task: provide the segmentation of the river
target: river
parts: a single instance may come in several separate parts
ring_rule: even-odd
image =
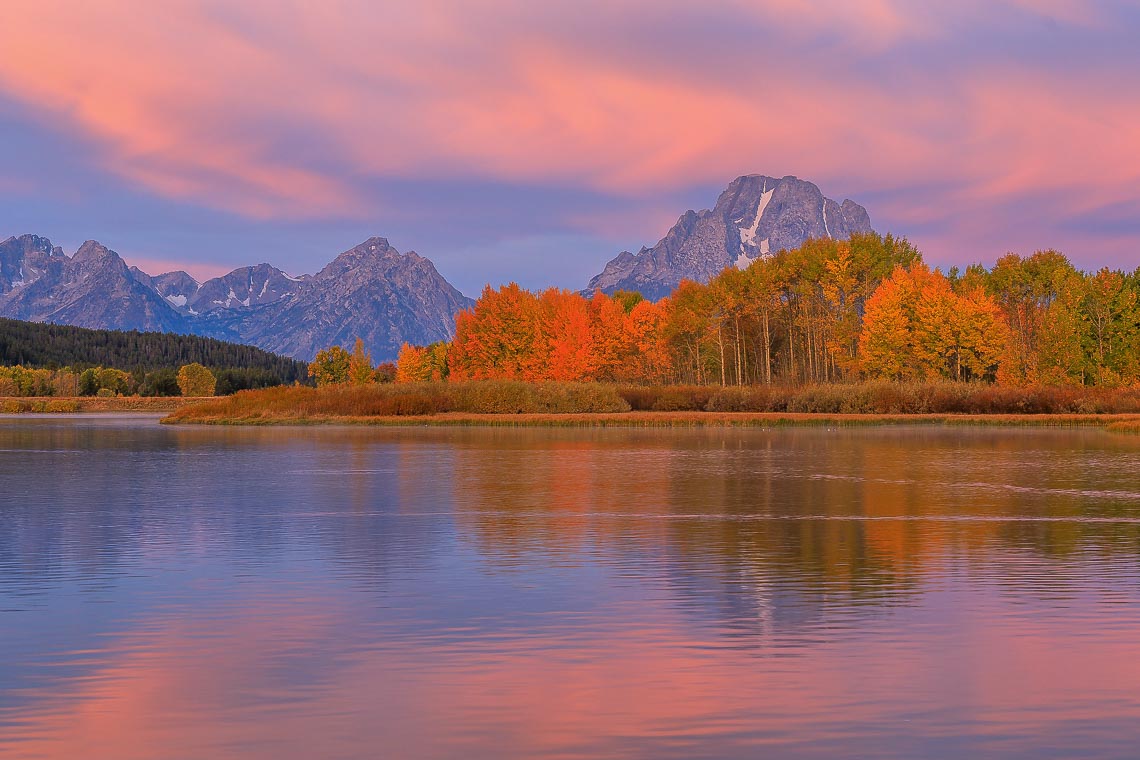
[[[153,417],[86,416],[0,418],[0,756],[15,758],[963,758],[1135,758],[1140,740],[1140,439],[1089,429],[908,428],[728,430],[164,427]]]

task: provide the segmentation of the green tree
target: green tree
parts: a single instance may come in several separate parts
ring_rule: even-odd
[[[79,377],[79,395],[84,396],[95,396],[100,388],[98,374],[96,368],[88,368],[81,373]]]
[[[183,396],[191,397],[210,396],[214,395],[216,384],[216,379],[214,375],[209,369],[198,363],[191,363],[181,367],[178,373],[177,382]]]
[[[140,396],[177,396],[181,394],[176,370],[171,369],[162,369],[146,373],[139,388]]]
[[[97,372],[99,387],[102,390],[109,390],[115,395],[124,395],[131,392],[132,377],[130,373],[121,370],[110,368],[100,368]]]

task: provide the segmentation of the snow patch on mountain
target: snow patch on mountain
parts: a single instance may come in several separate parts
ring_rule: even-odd
[[[754,219],[748,228],[740,228],[741,248],[742,253],[746,250],[745,245],[756,247],[755,237],[763,214],[771,200],[775,189],[767,190],[765,182],[765,189],[761,195]]]

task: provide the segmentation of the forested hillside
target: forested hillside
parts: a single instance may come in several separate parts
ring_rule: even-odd
[[[20,365],[24,367],[55,369],[65,367],[77,370],[93,367],[107,367],[138,373],[170,372],[194,362],[231,375],[247,375],[258,378],[254,385],[261,386],[274,383],[289,383],[306,378],[306,363],[249,346],[196,336],[161,333],[96,330],[67,326],[0,319],[0,366]]]

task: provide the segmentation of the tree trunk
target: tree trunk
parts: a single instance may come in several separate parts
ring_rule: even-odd
[[[718,323],[718,339],[720,358],[720,365],[721,385],[726,386],[726,379],[725,356],[722,325]]]
[[[771,345],[769,327],[769,314],[767,310],[764,311],[764,320],[763,324],[764,330],[764,367],[766,384],[771,385],[772,380],[771,365]]]

